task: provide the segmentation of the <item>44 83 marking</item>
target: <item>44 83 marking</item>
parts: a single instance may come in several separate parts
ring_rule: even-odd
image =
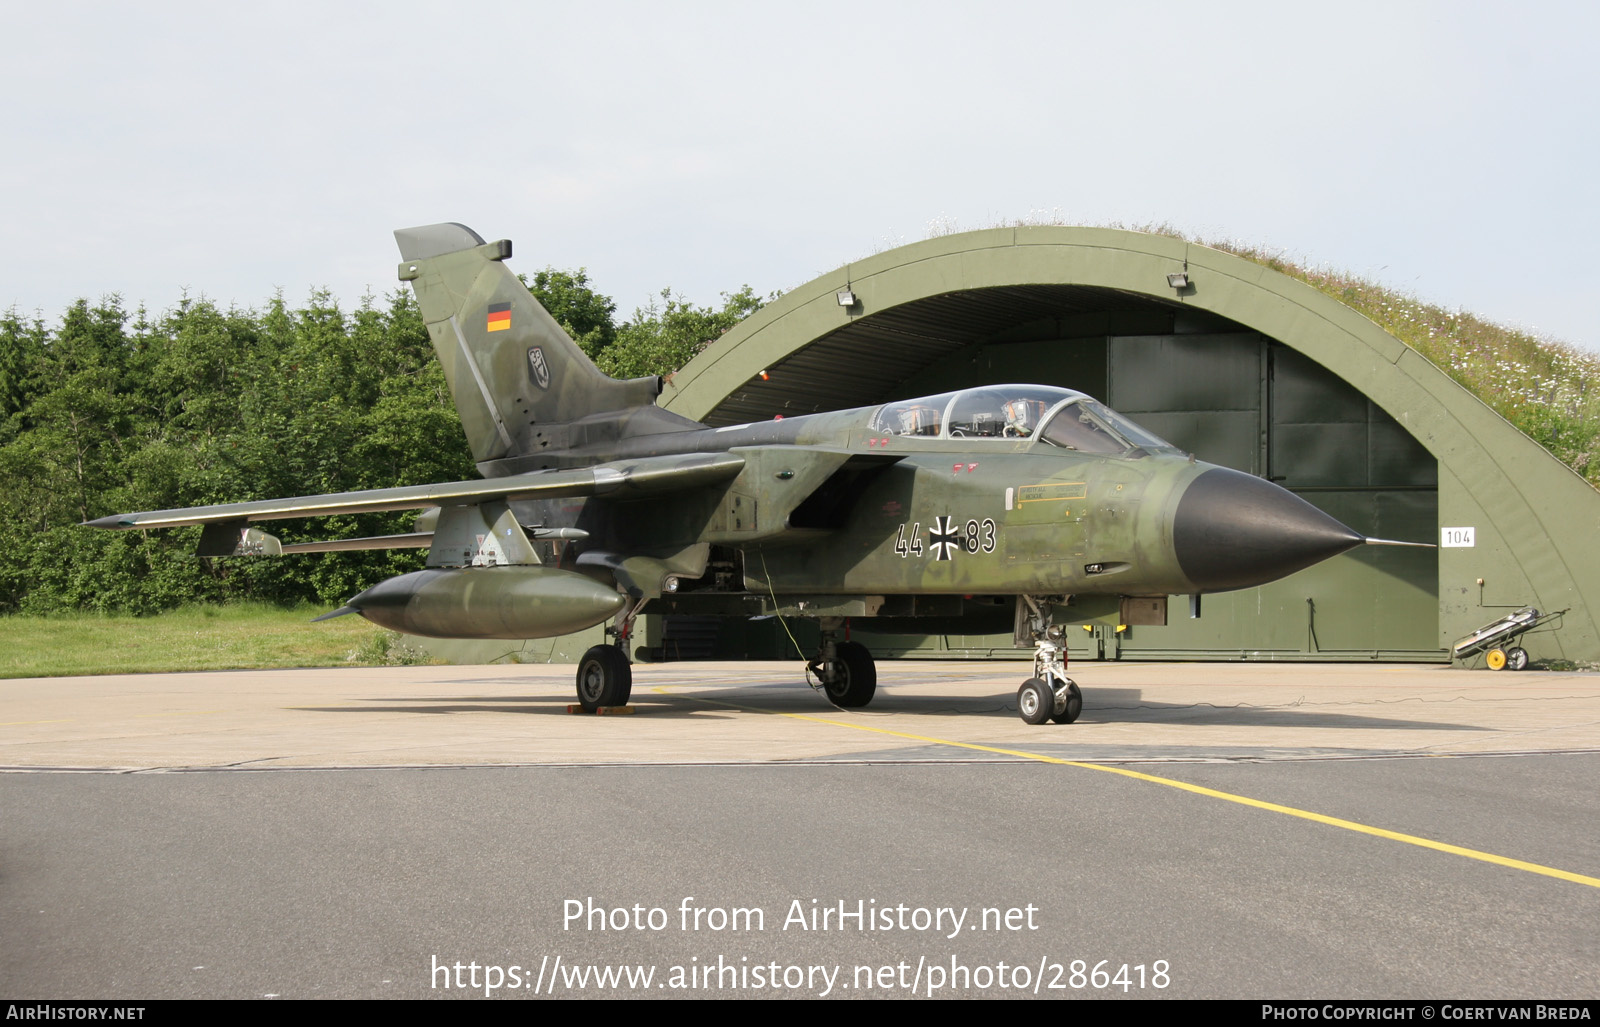
[[[900,523],[894,551],[903,559],[912,556],[921,557],[931,550],[936,560],[949,562],[957,552],[992,554],[997,547],[997,524],[992,518],[970,519],[963,526],[948,516],[938,516],[928,531],[928,544],[924,545],[920,521],[910,523],[909,533],[905,522]]]

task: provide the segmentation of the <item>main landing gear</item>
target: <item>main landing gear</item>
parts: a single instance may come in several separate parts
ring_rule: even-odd
[[[1035,645],[1034,676],[1022,684],[1017,694],[1018,709],[1022,720],[1031,725],[1043,724],[1048,720],[1060,724],[1072,724],[1081,714],[1083,702],[1081,690],[1066,674],[1067,652],[1063,629],[1051,623],[1051,605],[1047,600],[1021,595],[1019,614],[1019,642],[1024,629]]]
[[[576,678],[577,698],[585,712],[593,713],[603,707],[625,706],[630,699],[632,682],[630,655],[631,632],[634,621],[646,600],[640,599],[619,613],[614,624],[606,629],[606,634],[615,638],[615,642],[596,645],[587,650],[579,662]]]
[[[843,620],[830,618],[822,620],[821,651],[809,662],[808,669],[816,675],[830,701],[842,708],[857,708],[867,706],[874,696],[876,687],[876,670],[870,651],[862,644],[850,641],[838,642],[834,634]]]

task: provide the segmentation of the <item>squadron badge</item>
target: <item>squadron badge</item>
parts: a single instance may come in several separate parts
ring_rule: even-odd
[[[534,346],[528,350],[527,357],[533,379],[541,390],[548,390],[550,383],[550,375],[549,368],[541,347]]]

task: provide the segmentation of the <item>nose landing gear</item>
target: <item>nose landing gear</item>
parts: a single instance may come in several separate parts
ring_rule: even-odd
[[[1021,596],[1019,614],[1028,635],[1035,645],[1034,676],[1022,684],[1017,694],[1019,715],[1026,724],[1037,725],[1050,721],[1060,724],[1072,724],[1081,714],[1083,703],[1082,691],[1066,674],[1067,652],[1063,629],[1051,623],[1051,603],[1046,599]]]

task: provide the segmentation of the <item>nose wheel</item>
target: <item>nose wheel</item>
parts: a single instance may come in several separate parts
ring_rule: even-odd
[[[1083,700],[1081,690],[1071,679],[1064,678],[1049,682],[1039,678],[1031,678],[1018,689],[1017,700],[1019,713],[1022,720],[1031,725],[1039,725],[1049,721],[1059,724],[1071,724],[1081,715]]]
[[[1065,687],[1057,690],[1055,694],[1055,706],[1050,717],[1051,722],[1059,724],[1070,724],[1076,721],[1082,712],[1083,702],[1082,692],[1074,681],[1065,678]]]

